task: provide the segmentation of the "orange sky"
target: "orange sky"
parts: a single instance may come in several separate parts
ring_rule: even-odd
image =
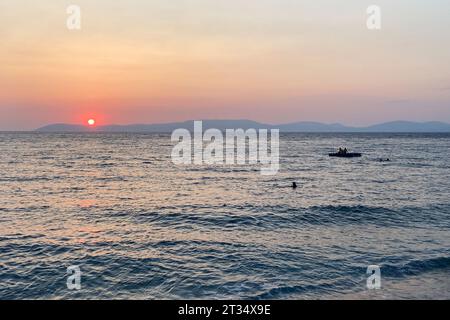
[[[450,20],[445,13],[450,7],[449,3],[436,0],[425,3],[421,1],[377,1],[383,10],[382,31],[369,31],[366,27],[366,8],[372,2],[357,0],[342,1],[330,0],[307,1],[281,0],[209,0],[97,1],[79,0],[70,2],[58,0],[29,1],[21,0],[0,0],[0,113],[0,130],[31,129],[53,122],[81,123],[94,116],[99,124],[116,123],[148,123],[210,118],[246,118],[273,123],[306,120],[363,124],[397,119],[450,121],[450,46],[444,39],[449,38]],[[70,32],[66,27],[66,7],[73,2],[82,8],[82,29]]]

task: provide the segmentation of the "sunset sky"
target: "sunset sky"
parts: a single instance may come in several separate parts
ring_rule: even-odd
[[[363,125],[397,119],[422,121],[435,120],[450,122],[450,2],[446,0],[344,0],[103,0],[0,0],[0,130],[27,130],[51,123],[83,123],[90,118],[95,118],[98,124],[156,123],[195,119],[249,119],[272,123],[311,120],[325,122],[339,122],[350,125]],[[373,3],[382,8],[382,30],[369,31],[366,26],[366,9]],[[66,8],[71,4],[79,5],[82,11],[81,30],[72,32],[66,28]]]

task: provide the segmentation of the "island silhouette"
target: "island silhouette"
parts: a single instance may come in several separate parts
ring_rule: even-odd
[[[249,120],[202,120],[204,130],[215,128],[220,130],[240,128],[243,129],[278,129],[282,132],[286,133],[305,132],[331,132],[342,133],[347,132],[376,133],[380,132],[393,133],[425,133],[450,132],[450,124],[436,121],[427,122],[394,121],[363,127],[356,127],[343,125],[338,123],[330,124],[315,122],[298,122],[275,125],[262,123]],[[37,132],[106,132],[169,133],[176,129],[182,128],[192,130],[194,126],[194,120],[190,121],[155,124],[110,125],[98,126],[94,128],[85,125],[69,124],[60,123],[47,125],[35,130]]]

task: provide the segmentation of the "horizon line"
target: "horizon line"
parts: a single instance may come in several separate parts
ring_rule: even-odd
[[[375,122],[370,124],[364,125],[361,124],[355,125],[337,121],[329,122],[324,122],[317,120],[298,120],[286,122],[272,123],[245,118],[204,118],[202,119],[195,119],[166,121],[160,122],[137,122],[120,124],[118,123],[109,123],[96,126],[97,127],[121,126],[154,125],[164,125],[180,123],[184,123],[198,121],[247,121],[265,125],[276,126],[304,123],[311,123],[325,125],[341,125],[346,127],[363,128],[384,124],[400,122],[419,124],[434,123],[441,123],[450,125],[450,122],[439,120],[428,120],[424,121],[410,120],[399,119],[393,120],[388,120],[380,122]],[[35,129],[23,131],[30,131],[53,125],[67,125],[84,127],[88,127],[86,124],[80,123],[56,122],[40,125]]]
[[[259,125],[266,125],[271,127],[292,125],[301,124],[313,124],[327,126],[340,126],[350,129],[367,129],[371,127],[382,125],[400,123],[404,123],[413,125],[428,124],[441,124],[450,126],[450,122],[436,120],[422,121],[400,120],[391,120],[383,122],[379,122],[367,125],[349,125],[338,122],[323,122],[311,120],[302,120],[273,124],[244,118],[236,119],[222,119],[215,118],[211,119],[189,120],[174,121],[170,122],[146,123],[140,123],[118,124],[116,123],[97,125],[91,128],[86,124],[78,123],[70,123],[58,122],[46,124],[33,129],[4,130],[0,129],[0,132],[34,132],[53,126],[68,126],[89,129],[89,127],[93,132],[109,127],[123,127],[123,128],[135,126],[159,126],[191,123],[195,121],[200,121],[204,122],[213,121],[223,122],[230,121],[242,121],[253,122]]]

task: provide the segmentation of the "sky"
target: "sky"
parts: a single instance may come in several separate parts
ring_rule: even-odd
[[[0,130],[30,130],[51,123],[67,123],[82,124],[92,117],[100,124],[156,123],[200,119],[249,119],[273,124],[298,121],[338,122],[349,125],[365,125],[394,120],[429,121],[436,120],[450,122],[450,2],[446,0],[316,0],[312,1],[296,0],[95,0],[0,0]],[[368,6],[373,4],[381,7],[381,30],[369,30],[366,25]],[[81,30],[69,30],[65,24],[69,16],[65,10],[72,4],[81,8]]]

